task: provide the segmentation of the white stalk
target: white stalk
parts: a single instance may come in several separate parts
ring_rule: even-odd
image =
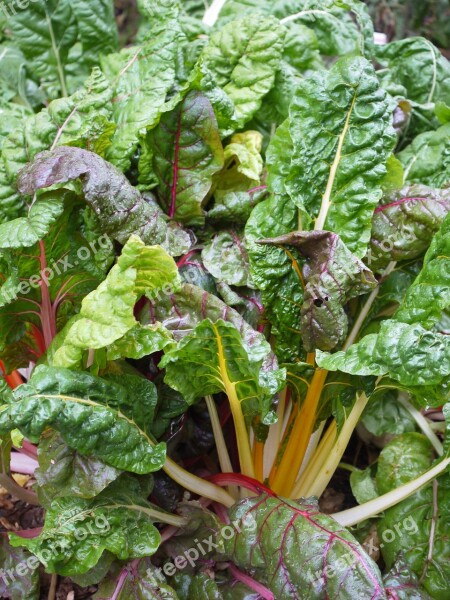
[[[429,440],[438,455],[442,456],[444,451],[442,444],[437,436],[431,428],[426,418],[409,402],[405,393],[401,392],[398,396],[398,400],[401,405],[408,411],[415,420],[417,424],[424,434]]]
[[[205,12],[202,21],[206,25],[212,27],[216,22],[222,9],[226,2],[226,0],[214,0],[213,2]]]

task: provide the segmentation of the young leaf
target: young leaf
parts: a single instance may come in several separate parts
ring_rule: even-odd
[[[317,72],[307,79],[298,87],[290,109],[290,131],[294,144],[294,157],[289,178],[289,192],[295,203],[316,218],[315,228],[336,232],[353,253],[359,257],[363,256],[370,237],[370,222],[373,211],[382,194],[381,181],[386,172],[385,164],[395,145],[396,138],[392,123],[391,107],[384,91],[380,88],[373,66],[366,60],[359,57],[345,57],[336,62],[328,72]]]
[[[262,99],[272,88],[282,52],[285,30],[275,18],[257,15],[248,17],[229,23],[211,36],[208,44],[201,54],[200,60],[212,74],[217,83],[226,93],[233,102],[236,110],[236,125],[238,129],[242,128],[254,115],[261,106]]]
[[[28,213],[27,217],[21,217],[0,225],[0,248],[27,248],[34,245],[47,234],[51,226],[62,213],[64,209],[64,204],[61,198],[50,198],[38,201],[32,205]]]
[[[303,269],[304,283],[304,294],[300,324],[304,346],[307,352],[311,352],[318,348],[322,350],[330,350],[344,341],[348,327],[348,319],[343,307],[350,299],[366,293],[376,285],[376,281],[371,271],[355,256],[347,248],[338,235],[325,231],[301,232],[296,231],[286,235],[259,241],[261,243],[284,247],[291,246],[296,248],[306,257],[307,261]]]
[[[250,571],[254,577],[269,588],[277,599],[300,598],[353,598],[356,590],[359,598],[386,599],[378,568],[350,533],[335,522],[332,518],[320,513],[316,502],[309,500],[298,502],[272,496],[263,495],[255,498],[247,498],[230,509],[230,521],[247,524],[241,533],[224,542],[226,551],[237,566]]]
[[[138,324],[134,316],[134,304],[143,296],[157,292],[166,286],[175,291],[178,285],[178,271],[172,258],[159,246],[145,246],[137,236],[131,236],[124,248],[116,264],[108,274],[107,278],[93,291],[83,299],[79,314],[69,323],[61,336],[62,342],[53,354],[53,366],[74,367],[80,363],[84,350],[104,348],[121,338]]]
[[[152,516],[151,505],[146,501],[144,493],[138,481],[128,476],[123,476],[110,485],[94,499],[88,499],[67,497],[55,499],[46,514],[45,524],[41,533],[35,538],[22,538],[16,535],[10,535],[11,545],[25,547],[30,551],[45,565],[48,572],[64,575],[72,575],[85,573],[96,565],[104,552],[110,552],[121,560],[149,556],[155,553],[160,543],[160,534],[153,524],[157,511]]]
[[[14,391],[14,402],[2,407],[0,413],[0,435],[16,428],[32,441],[38,442],[41,434],[47,427],[51,427],[60,433],[66,443],[84,455],[95,455],[109,465],[137,473],[149,473],[160,469],[165,462],[165,446],[161,444],[155,445],[146,433],[136,425],[133,419],[122,412],[123,407],[129,416],[130,410],[127,389],[115,383],[109,382],[86,373],[40,366],[34,372],[28,384],[20,386]],[[138,412],[138,406],[132,412]]]
[[[169,217],[188,224],[201,224],[205,221],[202,205],[212,185],[212,176],[223,167],[223,151],[215,116],[209,101],[202,93],[191,91],[175,109],[162,115],[159,126],[149,133],[149,142],[153,151],[153,166],[160,183],[159,198]]]
[[[17,182],[18,190],[24,194],[33,195],[36,190],[48,187],[58,183],[81,179],[85,200],[93,209],[103,230],[124,245],[132,234],[136,234],[146,243],[166,243],[168,234],[167,226],[159,211],[146,202],[137,189],[133,188],[124,175],[113,166],[94,153],[71,147],[61,147],[51,152],[42,152],[35,157],[34,161],[20,172]]]

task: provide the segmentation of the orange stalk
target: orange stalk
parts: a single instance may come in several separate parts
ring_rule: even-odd
[[[0,360],[0,371],[5,375],[3,375],[8,385],[13,389],[14,389],[20,385],[23,384],[23,380],[21,376],[17,370],[12,371],[9,375],[6,375],[5,372],[6,370],[3,361]]]
[[[255,472],[255,477],[258,481],[263,482],[263,467],[264,447],[264,443],[259,441],[255,440],[253,446],[253,460]]]
[[[314,374],[304,402],[295,420],[289,440],[271,485],[272,488],[277,494],[289,497],[295,484],[296,479],[304,458],[313,429],[316,418],[317,409],[322,391],[328,372],[327,370],[317,368]]]

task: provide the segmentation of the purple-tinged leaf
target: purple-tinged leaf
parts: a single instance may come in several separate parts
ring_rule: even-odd
[[[153,167],[160,183],[159,198],[167,213],[170,217],[187,224],[201,225],[204,221],[203,203],[212,185],[212,176],[221,169],[224,163],[224,156],[216,118],[210,102],[201,92],[191,91],[179,105],[172,111],[162,115],[159,125],[148,134],[153,153]]]
[[[380,600],[386,597],[378,568],[351,534],[330,517],[319,512],[317,502],[310,499],[298,502],[264,494],[257,497],[247,498],[232,507],[229,514],[231,522],[240,524],[241,532],[225,540],[225,552],[239,568],[249,571],[256,580],[269,588],[277,600],[310,600],[320,598],[331,600],[361,599]]]

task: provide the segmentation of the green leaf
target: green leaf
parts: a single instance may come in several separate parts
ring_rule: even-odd
[[[447,186],[450,180],[450,122],[438,128],[436,131],[427,131],[418,135],[414,139],[411,144],[402,150],[397,157],[401,162],[405,170],[405,180],[412,183],[419,183],[438,188],[442,188]]]
[[[222,391],[236,397],[245,418],[248,424],[258,414],[264,422],[270,410],[272,397],[284,379],[284,372],[277,370],[268,373],[267,379],[260,376],[262,356],[256,357],[246,351],[239,333],[232,324],[219,320],[214,323],[209,320],[204,320],[189,334],[180,341],[177,346],[167,350],[159,366],[166,368],[165,382],[176,390],[180,391],[188,402],[192,403],[201,397]],[[266,354],[270,351],[266,343]]]
[[[256,186],[260,183],[263,167],[263,161],[260,154],[263,140],[262,135],[257,131],[250,131],[234,134],[224,150],[224,159],[225,163],[223,172],[218,174],[219,181],[218,186],[219,189],[235,189],[240,182],[247,181],[249,186]]]
[[[450,210],[450,194],[448,190],[433,189],[423,185],[415,184],[396,191],[383,198],[382,202],[375,210],[372,221],[372,236],[367,261],[372,270],[382,271],[390,261],[400,261],[414,259],[422,255],[429,245],[433,235],[439,228],[446,215]]]
[[[450,372],[450,340],[448,336],[438,333],[428,331],[418,324],[411,325],[391,320],[382,323],[378,334],[370,334],[365,336],[358,343],[354,344],[345,352],[337,352],[333,354],[329,354],[318,351],[316,359],[318,366],[333,371],[337,370],[356,375],[383,375],[387,374],[401,384],[407,386],[436,386],[446,382]]]
[[[450,306],[450,213],[444,220],[440,229],[433,239],[424,259],[423,267],[417,278],[409,289],[402,303],[394,316],[396,320],[408,323],[419,323],[425,327],[430,328],[441,319],[443,311]]]
[[[12,546],[25,546],[45,565],[48,572],[64,575],[72,575],[85,573],[97,564],[104,552],[110,552],[121,560],[150,556],[156,552],[160,542],[160,535],[153,523],[155,516],[148,512],[151,506],[145,499],[144,491],[137,480],[129,476],[123,476],[110,485],[94,499],[70,498],[57,498],[47,511],[44,527],[38,537],[25,539],[15,535],[10,536]]]
[[[373,401],[370,401],[366,407],[361,418],[361,421],[368,431],[375,436],[383,436],[386,434],[401,434],[407,432],[412,432],[416,430],[416,424],[414,419],[411,415],[397,400],[398,393],[393,392],[389,392],[381,397],[376,396]]]
[[[136,234],[146,243],[158,244],[163,243],[170,246],[170,240],[166,223],[160,213],[149,204],[137,189],[133,188],[124,175],[113,166],[94,153],[74,147],[61,147],[51,152],[43,152],[36,156],[33,162],[21,171],[17,181],[18,190],[24,194],[33,195],[36,190],[48,187],[58,183],[81,179],[85,200],[93,209],[103,232],[110,235],[124,245],[132,234]]]
[[[392,597],[401,600],[432,600],[419,583],[419,579],[415,574],[411,572],[407,563],[402,559],[398,559],[389,572],[383,577],[383,581],[388,597]]]
[[[224,282],[229,285],[254,287],[250,272],[249,258],[245,246],[245,240],[232,230],[230,231],[223,231],[215,235],[209,243],[204,246],[201,256],[205,267],[218,281]]]
[[[155,445],[146,433],[136,425],[132,418],[123,414],[122,408],[129,412],[129,391],[124,387],[85,373],[43,366],[38,366],[28,384],[20,386],[14,391],[14,402],[4,407],[0,414],[0,435],[16,428],[32,441],[38,442],[41,434],[47,427],[51,427],[60,433],[65,442],[72,448],[87,456],[95,455],[99,459],[111,466],[138,473],[149,473],[160,469],[165,462],[165,446],[161,444]],[[137,406],[132,413],[139,411],[141,407]]]
[[[46,235],[53,224],[63,212],[64,208],[64,203],[58,198],[53,199],[50,198],[36,201],[31,207],[28,213],[27,217],[21,217],[0,225],[0,248],[27,248],[34,245]]]
[[[277,599],[282,600],[298,596],[300,589],[303,598],[353,598],[356,590],[359,598],[386,599],[378,568],[348,531],[337,524],[332,518],[318,512],[317,502],[312,500],[294,501],[266,495],[254,498],[248,498],[233,506],[230,512],[230,522],[244,523],[241,533],[224,542],[226,551],[237,566],[250,571],[257,580],[268,587]]]
[[[384,91],[380,88],[373,66],[360,56],[339,59],[328,72],[322,71],[314,73],[298,87],[290,109],[290,132],[294,145],[294,155],[288,180],[290,194],[295,204],[316,218],[315,228],[336,232],[357,257],[363,257],[369,239],[372,213],[382,194],[381,184],[386,171],[385,164],[395,145],[396,138],[392,123],[392,109]]]
[[[201,55],[200,60],[213,75],[214,79],[234,103],[236,111],[236,125],[239,129],[255,115],[261,105],[262,99],[272,88],[282,52],[285,31],[276,18],[254,15],[227,24],[218,31],[212,34],[208,44],[204,49]]]
[[[344,341],[348,330],[348,321],[344,306],[350,299],[366,293],[376,285],[376,281],[371,271],[355,256],[347,248],[338,235],[324,231],[302,232],[296,231],[279,237],[261,240],[260,243],[283,247],[292,246],[298,249],[307,260],[303,269],[304,275],[304,294],[300,325],[304,347],[308,353],[318,348],[322,350],[330,350]],[[292,297],[289,301],[294,302]]]
[[[443,476],[400,503],[386,510],[377,524],[378,534],[383,542],[382,555],[388,569],[392,567],[396,560],[401,557],[408,567],[421,581],[422,585],[432,598],[442,599],[446,597],[450,572],[447,557],[450,550],[447,532],[449,526],[447,509],[449,502],[448,476]],[[380,491],[393,490],[403,483],[420,475],[432,465],[433,450],[430,443],[423,435],[415,433],[407,433],[395,438],[381,451],[377,480],[382,483]],[[428,559],[430,547],[432,543],[432,560]],[[433,486],[437,496],[433,500]],[[430,530],[435,526],[434,533]]]
[[[145,557],[140,559],[137,565],[131,564],[126,566],[127,572],[124,582],[120,578],[122,572],[117,565],[114,571],[109,573],[101,582],[98,590],[93,597],[94,600],[108,600],[116,591],[116,600],[127,600],[130,598],[136,598],[136,600],[180,600],[173,589],[168,585],[164,576],[162,569],[153,565],[150,558]]]
[[[161,118],[159,126],[150,132],[149,140],[153,153],[153,167],[160,183],[158,195],[161,203],[170,217],[187,224],[198,225],[204,223],[203,203],[212,185],[212,176],[223,167],[223,151],[215,116],[209,100],[202,93],[191,91],[173,111],[165,113]]]
[[[119,53],[103,57],[101,61],[103,71],[111,82],[114,92],[114,120],[117,126],[111,145],[108,149],[106,158],[124,172],[130,165],[132,156],[138,145],[140,137],[157,124],[164,109],[167,94],[175,82],[176,63],[178,47],[184,39],[179,23],[175,20],[165,22],[158,19],[147,35],[142,45],[125,48]]]
[[[23,52],[30,70],[51,97],[66,96],[74,91],[83,79],[98,62],[99,53],[107,53],[113,51],[117,44],[117,33],[112,5],[108,0],[95,0],[95,10],[91,3],[81,0],[75,8],[69,0],[49,0],[44,3],[33,2],[28,5],[26,10],[17,10],[9,19],[8,23],[12,31],[13,41]],[[74,74],[75,62],[78,65]]]
[[[245,231],[253,281],[261,291],[265,312],[272,325],[272,333],[277,339],[276,355],[287,362],[302,357],[302,345],[300,325],[301,311],[303,300],[302,271],[303,258],[297,249],[290,250],[284,247],[268,246],[256,243],[262,239],[287,234],[297,228],[299,211],[287,195],[282,196],[274,196],[258,204],[253,211],[247,223]]]
[[[35,475],[38,486],[38,495],[41,502],[47,508],[56,497],[73,496],[84,498],[94,498],[122,473],[115,468],[106,464],[94,456],[85,456],[67,446],[58,433],[54,432],[49,435],[45,433],[41,438],[38,449],[39,467],[35,470]]]
[[[107,350],[107,360],[117,360],[121,358],[127,358],[138,359],[160,351],[173,342],[170,332],[159,323],[153,325],[144,325],[138,324],[123,336],[111,344]]]
[[[377,488],[376,483],[373,478],[373,469],[369,467],[363,470],[356,469],[350,473],[350,483],[353,494],[359,504],[372,500],[380,495]]]
[[[80,363],[84,350],[104,348],[121,338],[138,324],[134,316],[134,304],[144,295],[149,296],[153,293],[157,293],[166,286],[171,290],[176,290],[179,281],[177,267],[172,258],[159,246],[145,246],[137,236],[131,236],[124,248],[116,264],[108,274],[107,278],[93,291],[83,299],[80,312],[67,326],[62,343],[53,355],[53,366],[74,367]]]

